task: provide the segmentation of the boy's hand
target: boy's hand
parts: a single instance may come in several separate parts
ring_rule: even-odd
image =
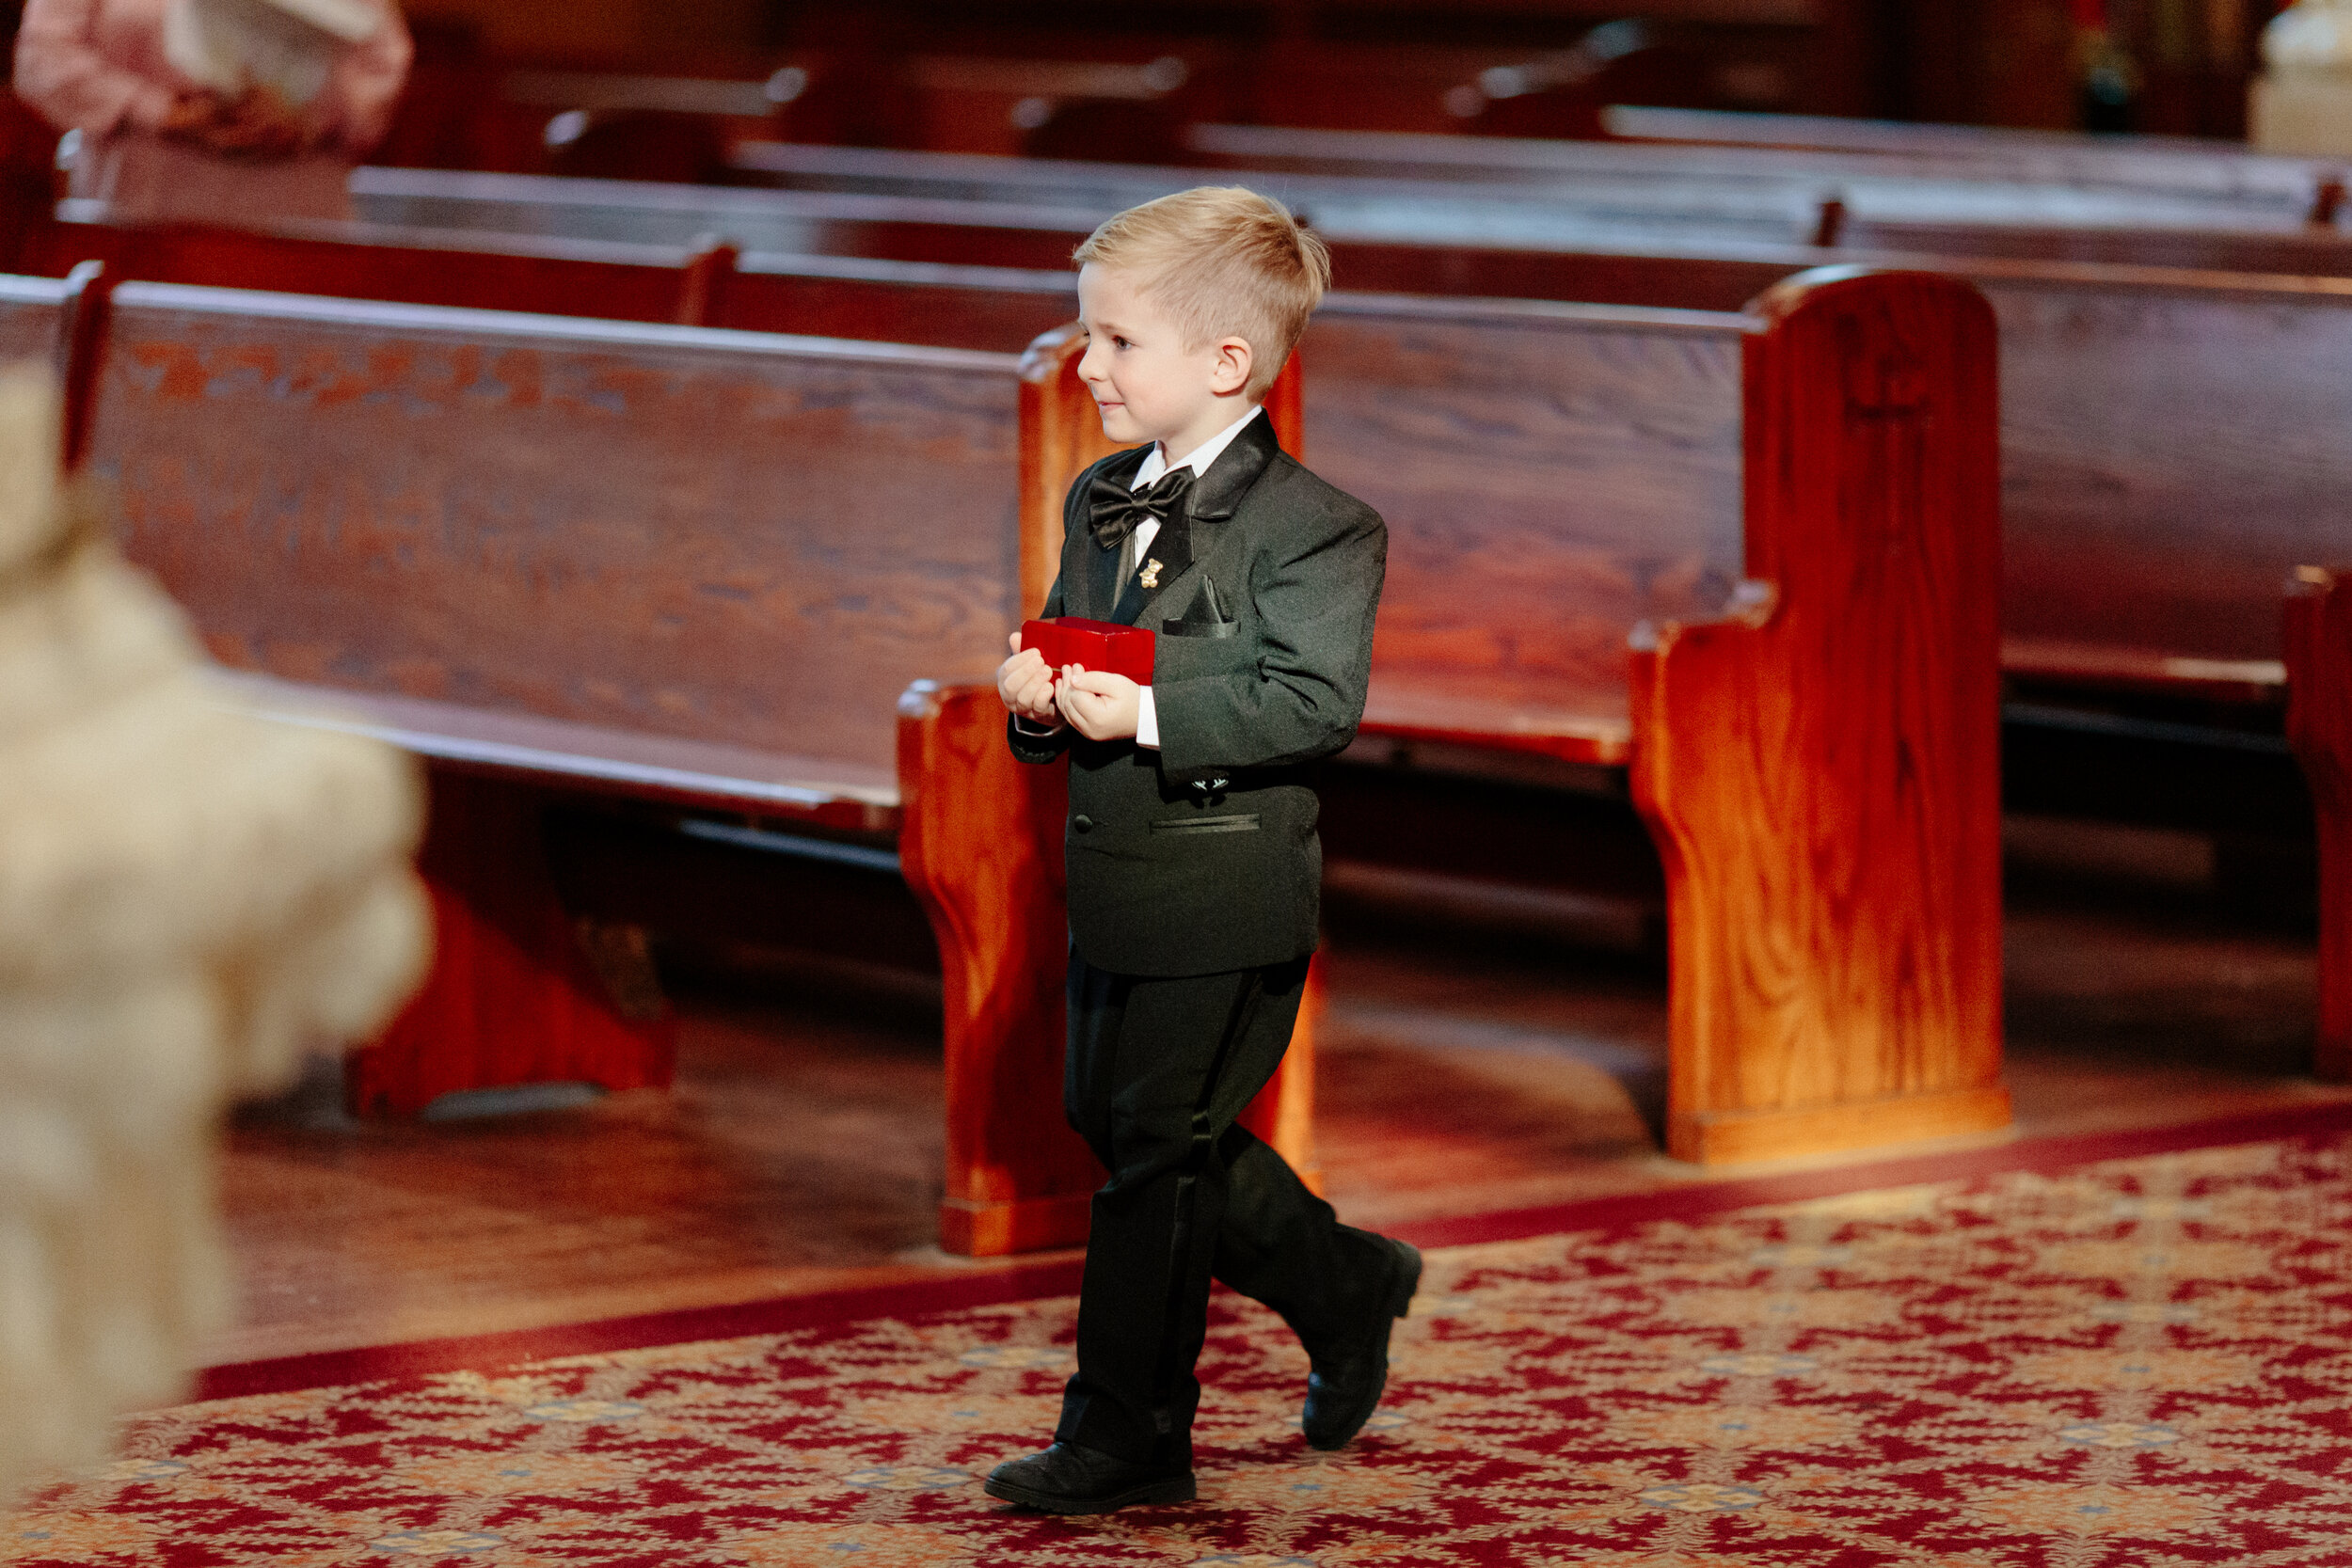
[[[1099,741],[1134,737],[1138,732],[1141,687],[1125,676],[1104,672],[1089,672],[1075,664],[1064,668],[1060,699],[1061,710],[1074,728],[1086,737]]]
[[[1013,655],[999,667],[998,688],[1001,700],[1014,716],[1038,725],[1057,725],[1062,718],[1057,708],[1053,674],[1037,650],[1021,650],[1018,631],[1009,637]]]

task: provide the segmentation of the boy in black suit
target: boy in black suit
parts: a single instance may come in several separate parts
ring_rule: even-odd
[[[1073,1514],[1194,1498],[1190,1438],[1211,1276],[1280,1312],[1311,1354],[1304,1432],[1316,1448],[1341,1448],[1373,1413],[1386,1381],[1389,1331],[1417,1289],[1422,1260],[1407,1244],[1348,1227],[1235,1117],[1273,1075],[1289,1042],[1317,928],[1321,859],[1309,767],[1351,740],[1363,706],[1387,541],[1381,518],[1280,451],[1260,404],[1328,284],[1326,250],[1277,204],[1241,188],[1199,188],[1111,218],[1075,252],[1088,348],[1079,369],[1113,440],[1150,443],[1095,463],[1070,491],[1060,573],[1043,611],[1143,626],[1157,634],[1151,685],[1073,665],[1057,672],[1019,645],[998,674],[1015,755],[1032,764],[1071,757],[1067,869],[1072,929],[1065,1110],[1111,1174],[1093,1200],[1073,1376],[1052,1449],[996,1466],[985,1486],[992,1497]]]

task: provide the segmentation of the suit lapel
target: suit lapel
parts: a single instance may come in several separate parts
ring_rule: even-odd
[[[1279,447],[1273,434],[1271,418],[1262,413],[1250,420],[1197,482],[1181,515],[1168,520],[1156,533],[1146,557],[1160,563],[1157,572],[1145,571],[1155,579],[1155,587],[1143,589],[1139,578],[1128,584],[1109,619],[1134,626],[1193,565],[1198,550],[1209,541],[1195,539],[1201,524],[1214,526],[1231,519],[1241,501],[1261,478]]]
[[[1136,576],[1128,581],[1110,618],[1120,624],[1134,625],[1166,588],[1192,563],[1191,519],[1181,514],[1166,521],[1154,533]],[[1149,578],[1153,586],[1144,587],[1144,579]]]

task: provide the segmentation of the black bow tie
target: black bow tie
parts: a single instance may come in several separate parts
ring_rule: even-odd
[[[1116,548],[1147,517],[1165,525],[1171,516],[1183,509],[1196,480],[1196,470],[1188,465],[1167,472],[1144,493],[1136,494],[1108,475],[1098,475],[1091,484],[1088,499],[1089,530],[1099,546],[1105,549]]]

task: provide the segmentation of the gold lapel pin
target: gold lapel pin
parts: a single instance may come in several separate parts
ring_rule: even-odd
[[[1155,590],[1159,586],[1158,576],[1163,564],[1157,560],[1152,559],[1148,562],[1138,579],[1140,586],[1148,590]]]

